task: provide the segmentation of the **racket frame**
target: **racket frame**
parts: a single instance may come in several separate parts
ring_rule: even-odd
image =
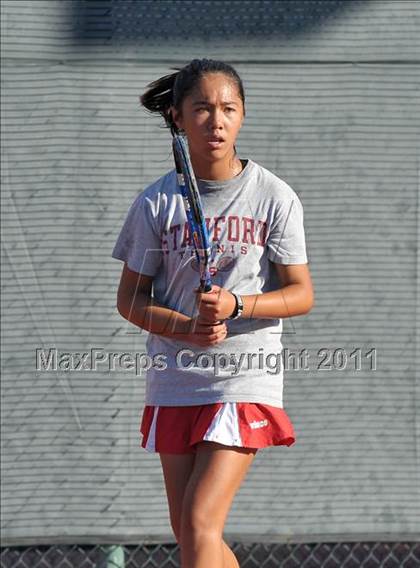
[[[200,291],[205,292],[211,291],[212,285],[209,267],[211,255],[211,247],[206,223],[204,217],[200,194],[189,154],[188,143],[185,137],[175,134],[173,138],[173,152],[176,169],[178,186],[182,195],[191,237],[199,267],[200,277]]]

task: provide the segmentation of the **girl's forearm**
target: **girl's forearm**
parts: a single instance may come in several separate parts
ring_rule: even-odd
[[[188,325],[191,320],[188,316],[159,304],[151,297],[145,294],[138,293],[133,299],[127,296],[119,298],[118,303],[118,309],[120,314],[127,320],[141,328],[151,333],[176,338],[188,332]]]
[[[244,307],[242,318],[285,318],[304,314],[310,311],[313,305],[313,292],[300,284],[290,284],[278,290],[261,294],[242,296]]]
[[[192,332],[191,326],[192,320],[186,315],[166,307],[159,303],[149,296],[145,294],[138,293],[135,297],[123,296],[118,298],[118,311],[126,319],[141,328],[151,333],[181,340]],[[242,318],[255,318],[268,319],[285,318],[305,314],[313,307],[313,292],[300,284],[290,284],[278,290],[261,294],[242,296],[244,307]]]

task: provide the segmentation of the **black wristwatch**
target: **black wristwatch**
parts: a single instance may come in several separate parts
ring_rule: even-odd
[[[232,292],[231,292],[235,298],[236,302],[236,305],[234,310],[230,317],[226,318],[229,320],[234,320],[239,318],[242,314],[244,306],[243,303],[241,296]]]

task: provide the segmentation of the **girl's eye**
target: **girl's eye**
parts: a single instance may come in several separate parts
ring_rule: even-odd
[[[196,107],[196,112],[206,112],[208,111],[207,107],[198,107],[197,109]],[[225,112],[235,112],[236,110],[235,108],[231,107],[226,107],[225,110]]]

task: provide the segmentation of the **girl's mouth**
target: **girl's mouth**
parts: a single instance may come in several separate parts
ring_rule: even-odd
[[[207,143],[211,148],[215,149],[219,148],[224,144],[224,140],[223,139],[219,139],[213,138],[215,139],[209,139],[207,142]]]

